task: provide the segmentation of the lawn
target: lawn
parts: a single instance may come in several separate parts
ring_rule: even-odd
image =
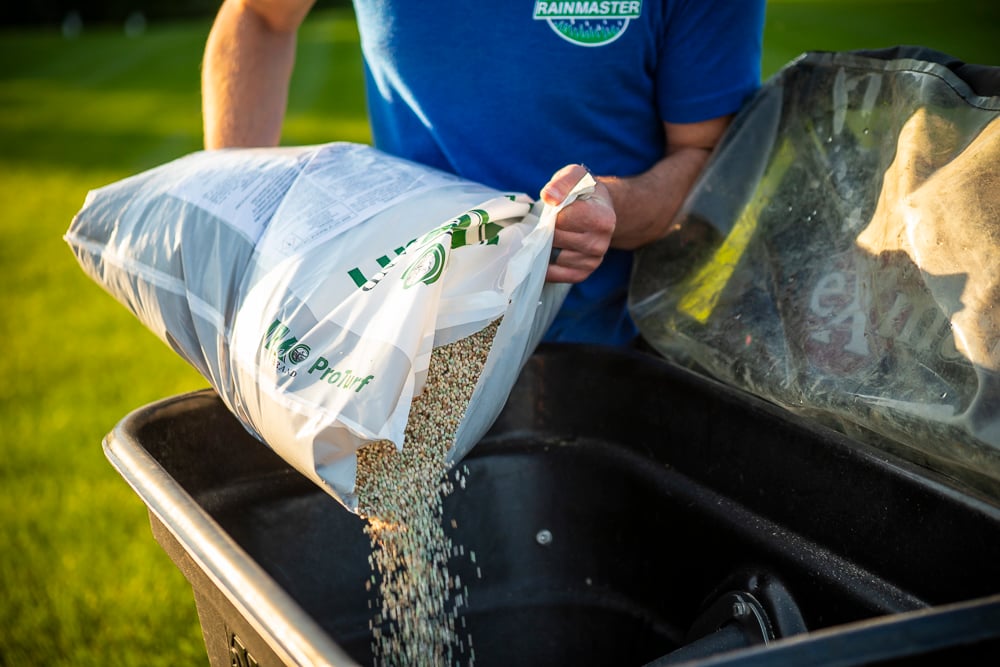
[[[0,233],[0,264],[6,277],[0,300],[0,338],[11,344],[0,360],[0,448],[0,665],[195,665],[207,662],[189,586],[151,537],[144,507],[106,461],[99,445],[103,436],[127,411],[165,396],[207,385],[82,273],[60,237],[89,190],[200,148],[199,61],[209,21],[151,25],[143,34],[129,38],[119,27],[86,27],[76,39],[64,39],[56,29],[0,31],[0,200],[5,208]],[[769,5],[763,68],[767,76],[803,50],[871,48],[904,43],[926,45],[975,63],[1000,64],[994,2],[773,0]],[[339,139],[367,142],[356,31],[349,13],[326,11],[312,15],[303,31],[284,142],[303,144]]]

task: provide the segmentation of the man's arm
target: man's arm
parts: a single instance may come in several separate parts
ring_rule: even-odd
[[[601,178],[610,190],[618,220],[611,247],[633,250],[665,236],[677,213],[702,170],[709,156],[730,122],[730,115],[701,122],[685,124],[664,123],[666,134],[665,156],[648,171],[630,178]]]
[[[294,63],[297,30],[315,0],[225,0],[218,13],[206,43],[202,72],[202,98],[205,147],[210,149],[234,146],[269,146],[278,144],[287,103],[288,88]]]
[[[563,210],[557,220],[553,246],[561,249],[556,263],[549,266],[547,280],[555,282],[581,282],[600,264],[608,248],[635,249],[665,236],[675,216],[706,162],[708,157],[730,122],[730,116],[695,123],[683,124],[665,123],[666,141],[664,157],[645,172],[631,177],[598,176],[598,188],[593,197],[575,202]],[[551,204],[558,204],[586,171],[582,165],[570,165],[557,172],[542,191],[542,199]]]

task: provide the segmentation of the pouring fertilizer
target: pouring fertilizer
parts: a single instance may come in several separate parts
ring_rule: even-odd
[[[503,406],[525,358],[530,356],[566,291],[543,285],[558,207],[535,204],[523,195],[510,195],[358,145],[338,143],[305,148],[247,149],[197,153],[90,193],[66,236],[84,270],[201,373],[247,430],[350,510],[367,518],[374,551],[372,563],[382,580],[374,626],[380,655],[390,663],[403,651],[407,661],[450,659],[456,647],[472,658],[470,639],[456,640],[454,622],[464,596],[446,571],[451,547],[440,526],[442,477],[485,433]],[[595,182],[587,175],[562,205],[591,190]]]

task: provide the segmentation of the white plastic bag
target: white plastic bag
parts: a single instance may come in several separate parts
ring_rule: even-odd
[[[453,462],[465,455],[495,420],[525,359],[531,353],[565,295],[565,289],[543,286],[557,210],[354,144],[336,143],[313,147],[229,150],[197,153],[91,193],[65,236],[85,270],[206,377],[249,431],[353,511],[356,450],[372,439],[388,439],[401,448],[410,402],[423,386],[431,349],[470,335],[504,316],[450,457]],[[588,179],[564,202],[594,183]]]

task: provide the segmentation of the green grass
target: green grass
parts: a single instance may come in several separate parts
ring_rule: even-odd
[[[0,261],[5,279],[0,296],[0,334],[9,347],[0,361],[0,448],[0,665],[202,665],[206,660],[190,588],[150,535],[145,508],[103,457],[101,439],[129,410],[168,395],[206,386],[205,382],[82,273],[61,237],[89,190],[198,149],[201,141],[199,81],[200,56],[209,24],[205,21],[154,27],[139,38],[129,39],[116,30],[89,30],[75,40],[65,40],[54,31],[8,32],[0,36],[0,201],[5,205],[0,233]],[[312,143],[331,136],[367,142],[355,31],[350,16],[326,14],[314,17],[300,39],[304,75],[297,80],[288,127],[288,143]],[[334,114],[323,114],[342,97],[346,98]]]
[[[804,51],[872,49],[903,45],[919,45],[939,50],[966,62],[1000,66],[1000,42],[997,38],[997,27],[1000,23],[1000,6],[993,0],[912,0],[906,1],[878,0],[768,0],[764,45],[763,70],[766,77]]]
[[[99,445],[102,438],[127,411],[168,395],[207,385],[79,270],[61,236],[89,190],[200,148],[199,60],[209,23],[205,21],[153,26],[139,38],[127,38],[117,29],[88,29],[76,40],[65,40],[54,30],[0,32],[0,260],[5,282],[0,294],[0,337],[8,346],[0,361],[0,571],[0,665],[198,665],[206,662],[190,588],[150,535],[144,507],[106,461]],[[834,2],[825,0],[775,1],[769,6],[764,70],[767,75],[804,50],[872,48],[902,43],[925,44],[972,62],[999,63],[994,2]],[[349,13],[326,12],[312,16],[303,32],[284,142],[302,144],[341,139],[367,142],[356,35]]]

